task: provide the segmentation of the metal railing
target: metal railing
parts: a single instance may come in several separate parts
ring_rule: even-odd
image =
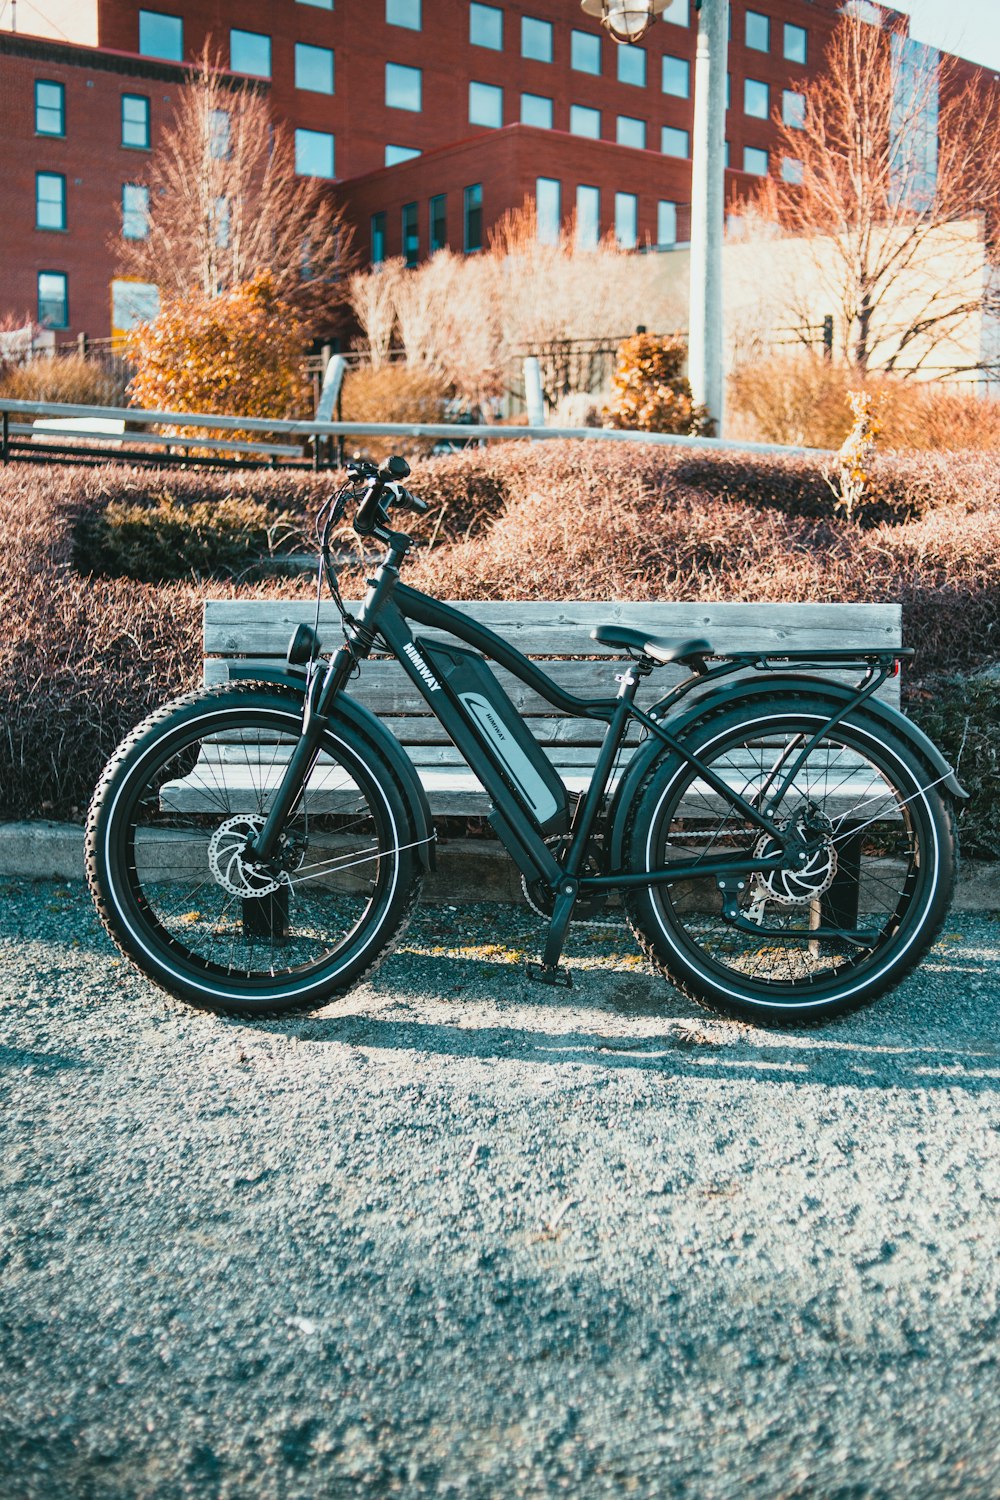
[[[13,400],[0,396],[0,461],[24,458],[47,461],[58,452],[46,430],[55,421],[74,420],[127,424],[126,430],[79,432],[56,428],[53,432],[65,438],[70,461],[96,456],[158,463],[164,454],[128,450],[125,445],[150,444],[167,451],[178,448],[174,461],[192,462],[191,447],[211,450],[201,462],[216,466],[259,458],[272,465],[283,459],[282,466],[324,468],[336,466],[330,440],[375,437],[418,438],[460,444],[523,440],[546,441],[563,439],[659,446],[709,452],[728,451],[764,454],[820,454],[823,450],[756,442],[614,429],[450,423],[374,423],[278,419]],[[184,436],[127,430],[161,426],[187,428]],[[260,434],[262,441],[225,440],[224,433]],[[44,419],[37,428],[18,418]],[[225,458],[229,453],[241,456],[235,460]],[[198,437],[200,430],[213,436]]]

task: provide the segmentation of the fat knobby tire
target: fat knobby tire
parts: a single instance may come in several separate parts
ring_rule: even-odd
[[[952,800],[935,785],[937,775],[910,746],[862,709],[847,717],[842,727],[870,744],[872,752],[892,767],[909,792],[915,788],[924,805],[919,811],[930,833],[928,855],[935,867],[922,869],[919,892],[912,910],[908,909],[898,930],[880,950],[869,981],[858,984],[856,975],[826,981],[818,995],[803,983],[799,999],[787,995],[784,1004],[755,993],[732,994],[737,982],[730,973],[724,985],[707,960],[699,963],[697,946],[683,937],[684,927],[669,901],[659,902],[652,886],[626,892],[625,904],[629,925],[643,953],[674,986],[703,1008],[767,1026],[810,1025],[867,1006],[896,986],[914,968],[942,928],[952,895],[957,859],[957,842]],[[837,705],[823,699],[786,695],[772,702],[748,704],[714,712],[691,728],[685,747],[698,750],[731,732],[802,715],[812,716],[817,727],[836,711]],[[643,862],[651,825],[666,786],[683,773],[685,762],[667,750],[651,768],[633,803],[624,841],[630,870],[650,867]]]
[[[346,961],[336,961],[331,974],[313,972],[305,981],[284,980],[271,989],[243,988],[234,980],[231,993],[221,993],[218,979],[207,986],[181,964],[175,963],[151,930],[141,931],[141,917],[128,894],[126,874],[116,856],[128,817],[130,783],[156,747],[204,719],[215,734],[224,730],[223,715],[253,708],[288,720],[280,727],[295,735],[301,727],[302,698],[294,689],[249,681],[196,690],[161,707],[139,724],[118,747],[99,780],[88,814],[86,830],[86,874],[95,905],[105,929],[125,957],[164,990],[190,1005],[213,1012],[260,1018],[320,1008],[348,992],[378,967],[402,938],[420,894],[424,869],[413,843],[417,836],[405,793],[376,746],[351,726],[338,723],[334,728],[340,758],[356,758],[359,773],[383,800],[383,811],[396,832],[398,870],[390,899],[359,928]]]

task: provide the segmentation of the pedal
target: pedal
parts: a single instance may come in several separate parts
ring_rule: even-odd
[[[562,965],[549,966],[533,961],[528,961],[525,966],[527,975],[533,982],[561,988],[571,989],[573,985],[571,973]]]

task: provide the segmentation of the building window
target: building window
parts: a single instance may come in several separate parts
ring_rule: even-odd
[[[231,217],[229,199],[223,195],[216,197],[214,206],[215,214],[215,235],[216,245],[220,248],[227,248],[230,241]]]
[[[745,146],[743,154],[743,171],[749,175],[760,176],[766,176],[768,171],[768,152],[764,149]]]
[[[617,76],[619,82],[643,88],[646,83],[646,54],[643,49],[635,45],[616,46],[615,50],[617,61]]]
[[[66,215],[66,178],[61,174],[42,172],[36,172],[36,228],[47,230],[65,230],[67,226]]]
[[[482,184],[473,184],[464,189],[464,222],[463,245],[466,253],[478,252],[482,247]]]
[[[769,114],[769,86],[764,82],[748,78],[744,82],[744,113],[750,117],[767,120]]]
[[[765,52],[770,51],[770,24],[768,16],[748,9],[745,19],[745,43],[748,48]]]
[[[578,185],[576,197],[576,240],[579,247],[586,249],[596,248],[600,240],[600,190],[597,186],[587,185]]]
[[[785,59],[796,63],[805,64],[807,60],[807,33],[806,29],[791,23],[785,23],[783,35],[783,54]]]
[[[418,204],[413,202],[404,205],[402,209],[402,247],[406,265],[411,268],[417,264],[419,257]]]
[[[45,80],[36,80],[35,85],[35,130],[37,134],[58,137],[65,137],[65,86],[61,83]]]
[[[145,96],[123,94],[121,102],[121,144],[126,147],[149,150],[151,143],[150,114],[150,99]]]
[[[228,159],[230,152],[230,118],[227,110],[221,109],[214,109],[210,111],[208,123],[208,146],[210,159],[223,160]]]
[[[592,139],[600,139],[601,131],[601,117],[599,109],[578,105],[571,105],[570,112],[570,133]]]
[[[298,3],[309,5],[314,7],[332,11],[334,8],[334,0],[298,0]]]
[[[173,61],[183,61],[183,23],[181,18],[168,14],[153,11],[139,10],[139,54],[144,56]]]
[[[552,23],[527,16],[523,16],[521,26],[521,53],[524,58],[550,64],[553,59],[553,28]]]
[[[730,166],[730,143],[728,139],[724,141],[723,152],[724,165],[727,170]]]
[[[559,180],[540,176],[536,181],[536,228],[537,238],[540,243],[554,245],[559,244],[561,219],[561,186]]]
[[[637,149],[645,149],[646,143],[646,122],[639,118],[618,115],[616,123],[616,138],[617,144]]]
[[[795,185],[801,184],[803,180],[803,162],[799,159],[786,156],[782,158],[781,175],[784,182]]]
[[[446,194],[440,194],[431,198],[429,208],[429,249],[432,254],[446,246],[447,242],[446,215]]]
[[[149,188],[138,184],[124,184],[122,188],[122,235],[127,240],[143,240],[147,238],[149,230]]]
[[[295,132],[295,171],[299,175],[328,179],[333,179],[335,175],[335,137],[329,133],[297,128]]]
[[[662,60],[662,93],[687,99],[690,92],[690,65],[688,60],[665,54]]]
[[[386,144],[384,158],[384,166],[389,167],[418,157],[422,154],[419,149],[390,144]]]
[[[690,155],[689,134],[687,130],[669,126],[663,126],[661,132],[661,152],[665,155],[682,158],[686,158]]]
[[[385,63],[385,103],[389,107],[418,112],[422,110],[422,69],[393,63]]]
[[[658,204],[657,217],[657,243],[661,246],[671,246],[677,243],[677,205],[674,201],[660,200]]]
[[[805,128],[806,97],[792,90],[784,89],[782,95],[782,121],[788,127],[801,130]]]
[[[37,278],[37,314],[39,322],[53,328],[63,328],[68,326],[68,279],[65,273],[49,271],[40,271]]]
[[[371,246],[371,261],[374,266],[380,264],[386,259],[386,215],[383,210],[372,215],[370,222]]]
[[[268,35],[236,29],[230,29],[230,64],[232,71],[263,78],[271,78],[271,39]]]
[[[521,123],[545,129],[553,129],[553,102],[551,98],[523,92],[521,96]]]
[[[469,86],[469,123],[490,128],[501,128],[503,121],[503,90],[498,86],[472,81]]]
[[[297,89],[331,95],[335,92],[334,75],[334,52],[330,49],[302,43],[296,43],[294,56],[295,62],[295,85]]]
[[[503,13],[498,7],[486,4],[472,3],[470,7],[470,43],[493,50],[503,50]]]
[[[636,195],[617,191],[615,195],[615,236],[620,246],[625,249],[634,249],[638,241],[637,216],[638,202]]]
[[[421,0],[386,0],[386,23],[417,31],[421,31]]]
[[[595,75],[601,75],[600,38],[594,34],[573,29],[571,33],[571,66],[573,70]]]
[[[689,0],[673,0],[672,4],[666,10],[662,17],[664,21],[687,27],[689,23]]]

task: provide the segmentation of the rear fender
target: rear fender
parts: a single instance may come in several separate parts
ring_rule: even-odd
[[[755,681],[743,681],[706,692],[677,717],[666,721],[672,735],[681,740],[699,721],[744,702],[751,708],[762,700],[801,698],[804,690],[829,702],[832,714],[857,697],[853,687],[823,678],[805,675],[783,675]],[[629,810],[654,762],[673,751],[653,735],[636,750],[617,789],[607,818],[611,831],[608,843],[609,869],[621,869],[624,856],[625,831]],[[964,800],[968,797],[948,762],[927,735],[899,711],[871,697],[863,702],[862,711],[901,739],[955,800]],[[663,703],[651,707],[650,716],[659,718],[663,710]]]
[[[332,719],[344,721],[371,742],[388,763],[402,786],[413,816],[418,853],[425,870],[433,871],[436,867],[436,847],[433,819],[426,793],[412,762],[399,742],[371,710],[342,692],[336,699]],[[304,673],[286,668],[259,667],[251,663],[233,662],[228,667],[230,681],[248,680],[279,684],[294,689],[304,700],[306,691],[306,677]]]

